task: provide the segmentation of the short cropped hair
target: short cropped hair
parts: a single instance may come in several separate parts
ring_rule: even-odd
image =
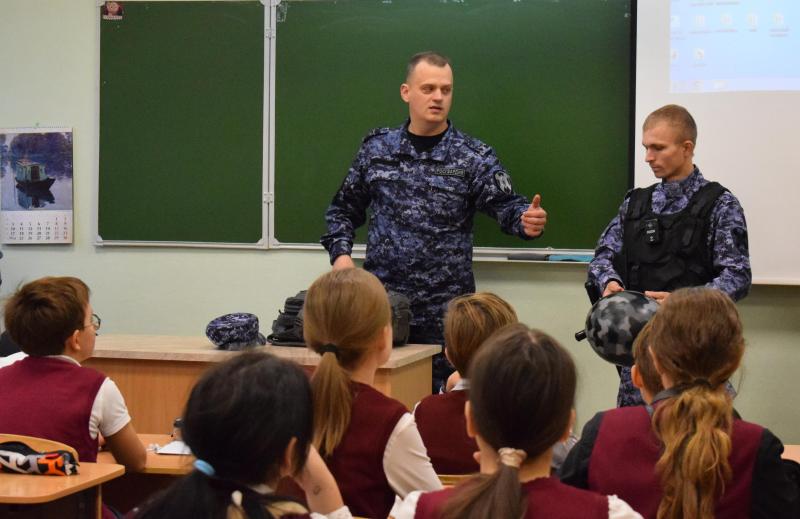
[[[9,334],[25,353],[32,356],[57,355],[63,353],[66,341],[75,331],[83,328],[89,301],[90,290],[84,282],[74,277],[46,277],[25,284],[14,293],[5,304],[5,326]]]
[[[425,51],[416,54],[411,57],[408,63],[406,73],[406,81],[410,77],[416,67],[420,62],[424,61],[429,64],[439,67],[452,66],[449,58],[439,53],[432,51]]]
[[[697,134],[697,126],[694,119],[687,109],[679,105],[671,104],[662,107],[649,114],[645,120],[643,126],[643,130],[646,130],[661,122],[665,122],[674,128],[678,130],[680,142],[689,140],[696,146]]]

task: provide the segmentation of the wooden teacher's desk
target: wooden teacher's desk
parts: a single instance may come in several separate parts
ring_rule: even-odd
[[[101,518],[101,485],[123,475],[125,471],[122,465],[111,463],[96,463],[82,462],[79,466],[79,473],[71,476],[49,476],[6,473],[0,474],[0,517],[29,518]]]
[[[214,364],[228,359],[239,353],[218,350],[204,337],[128,335],[101,335],[97,339],[93,357],[83,364],[103,372],[115,382],[123,394],[136,431],[140,433],[166,434],[171,432],[174,419],[180,416],[191,389],[202,373]],[[389,361],[377,371],[374,387],[403,403],[410,408],[431,391],[431,357],[442,350],[439,345],[408,345],[393,349]],[[305,347],[268,346],[256,348],[299,363],[310,374],[321,358]]]

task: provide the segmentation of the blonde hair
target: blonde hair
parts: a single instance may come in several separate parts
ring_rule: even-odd
[[[470,361],[481,345],[490,335],[504,326],[518,322],[517,316],[510,304],[495,294],[486,292],[481,292],[459,296],[449,302],[444,322],[444,336],[448,358],[463,378],[468,376]]]
[[[352,399],[348,371],[356,368],[366,355],[383,336],[384,330],[391,322],[391,311],[386,291],[380,281],[372,274],[362,269],[351,268],[331,271],[319,277],[308,290],[304,305],[304,338],[307,345],[316,352],[321,354],[321,359],[311,379],[314,406],[314,429],[313,442],[323,456],[330,455],[341,440],[349,424]],[[337,352],[323,351],[325,345],[335,345]]]
[[[653,417],[654,431],[665,447],[655,467],[661,478],[663,496],[657,512],[657,519],[674,519],[686,517],[713,519],[716,502],[733,476],[728,459],[731,452],[731,435],[733,420],[732,400],[723,386],[740,364],[744,349],[741,321],[733,301],[720,290],[702,287],[678,289],[665,301],[652,320],[650,346],[662,374],[668,375],[680,392],[659,405]]]

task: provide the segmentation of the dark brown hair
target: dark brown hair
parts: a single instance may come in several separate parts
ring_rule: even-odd
[[[32,356],[57,355],[63,353],[66,341],[75,331],[83,328],[89,301],[90,290],[84,282],[74,277],[45,277],[25,284],[8,299],[5,305],[5,326],[9,334],[25,353]]]
[[[656,369],[651,356],[649,344],[651,340],[651,325],[649,321],[641,330],[634,341],[633,348],[633,355],[634,361],[646,390],[653,395],[655,395],[664,389],[660,376]]]
[[[432,51],[425,51],[416,54],[411,57],[407,65],[406,74],[406,80],[407,82],[416,67],[422,61],[438,67],[452,66],[449,58],[439,53]]]
[[[574,362],[564,348],[554,339],[545,333],[520,324],[512,324],[493,334],[479,350],[471,366],[469,403],[477,432],[493,449],[510,448],[524,450],[529,460],[535,458],[549,449],[565,434],[570,423],[576,384],[576,372]],[[446,504],[442,515],[442,519],[482,519],[488,517],[519,518],[524,516],[527,501],[522,494],[517,469],[500,463],[497,471],[491,475],[483,475],[467,481]]]
[[[662,107],[649,114],[645,120],[643,126],[643,130],[647,130],[659,123],[665,122],[674,128],[678,130],[678,137],[680,142],[688,140],[696,145],[697,135],[697,129],[696,122],[687,109],[679,105],[674,104],[670,104]]]
[[[314,443],[323,456],[330,455],[341,440],[349,424],[352,400],[348,370],[355,368],[381,336],[385,327],[391,323],[391,311],[387,293],[379,280],[372,274],[362,269],[350,268],[331,271],[319,277],[308,290],[304,305],[304,339],[309,348],[321,354],[320,362],[315,371],[311,381],[314,398]],[[329,344],[335,345],[338,353],[322,351],[322,347]]]
[[[733,419],[732,401],[725,388],[725,383],[740,365],[744,349],[741,321],[733,301],[724,293],[713,288],[696,287],[677,290],[670,295],[653,318],[650,346],[661,373],[668,376],[680,392],[658,406],[653,417],[654,431],[665,447],[656,467],[661,479],[663,495],[657,514],[657,519],[674,519],[686,517],[713,519],[716,502],[733,476],[728,459],[731,451],[731,434]]]
[[[495,294],[486,292],[473,293],[456,297],[449,302],[444,321],[444,337],[448,358],[462,377],[467,378],[470,361],[480,346],[490,335],[504,326],[518,322],[517,316],[510,304]]]

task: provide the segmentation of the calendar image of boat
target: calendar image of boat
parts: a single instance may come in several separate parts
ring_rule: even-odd
[[[18,184],[16,188],[17,194],[17,200],[21,208],[26,209],[36,209],[43,208],[55,202],[55,197],[48,186],[44,188],[45,184],[30,184],[20,185]]]
[[[17,161],[15,171],[15,178],[17,187],[33,190],[49,190],[56,178],[47,176],[45,165],[25,158]]]

